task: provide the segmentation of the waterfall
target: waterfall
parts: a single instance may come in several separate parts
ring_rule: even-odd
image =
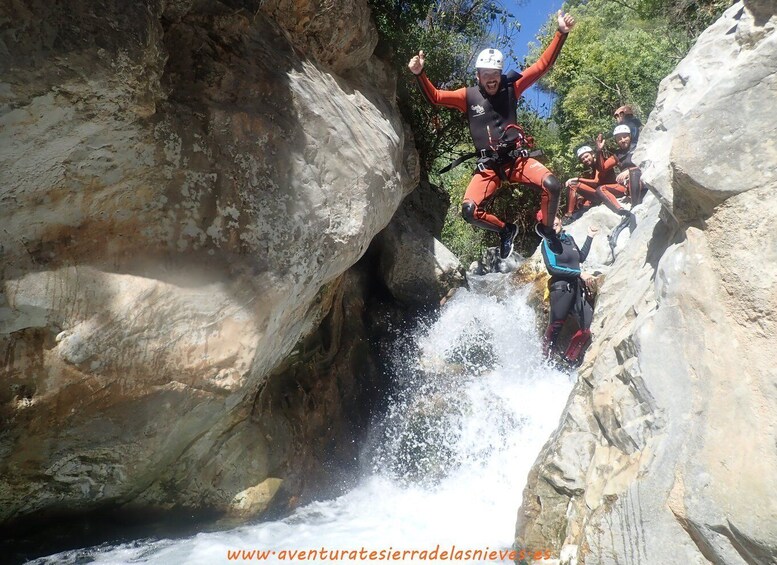
[[[508,275],[494,274],[473,278],[470,290],[461,290],[443,307],[438,317],[397,342],[392,361],[396,390],[383,417],[375,423],[362,454],[362,478],[351,491],[335,499],[315,502],[299,509],[285,519],[171,540],[140,540],[130,543],[71,551],[34,561],[38,563],[172,563],[205,564],[263,560],[269,563],[309,563],[356,562],[379,559],[424,563],[422,552],[461,551],[506,551],[512,545],[516,514],[528,472],[546,439],[556,426],[572,384],[571,377],[547,365],[541,357],[534,311],[526,304],[526,290],[514,287]],[[347,559],[332,560],[333,551],[359,552],[363,554],[346,553]],[[252,550],[269,552],[264,560]],[[474,553],[458,555],[476,561]]]

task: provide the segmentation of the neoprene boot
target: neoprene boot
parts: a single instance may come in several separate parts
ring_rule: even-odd
[[[561,242],[558,236],[553,228],[546,226],[539,222],[535,227],[535,232],[548,243],[549,250],[557,255],[562,253],[563,250]]]
[[[583,356],[582,354],[586,347],[590,338],[590,330],[578,330],[573,336],[564,355],[565,360],[572,366],[578,366],[581,364]]]
[[[513,250],[513,245],[514,239],[517,233],[517,225],[510,223],[506,223],[504,228],[499,232],[500,240],[500,258],[504,260],[510,256]]]

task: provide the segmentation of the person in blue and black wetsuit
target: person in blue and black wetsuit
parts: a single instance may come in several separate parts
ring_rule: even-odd
[[[550,298],[550,318],[543,342],[543,349],[546,357],[556,351],[556,340],[567,318],[572,314],[576,315],[579,327],[562,357],[563,361],[575,366],[581,364],[584,350],[590,340],[590,327],[592,320],[593,310],[586,298],[587,285],[594,279],[591,275],[582,271],[580,265],[587,257],[593,238],[599,229],[591,225],[588,230],[588,237],[580,249],[573,238],[562,230],[561,219],[556,218],[553,225],[562,245],[562,254],[552,254],[544,239],[541,243],[541,251],[547,270],[551,277],[548,283]]]

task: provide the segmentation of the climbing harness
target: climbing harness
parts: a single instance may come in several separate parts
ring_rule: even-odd
[[[491,136],[490,128],[488,128],[490,148],[464,154],[438,171],[439,175],[445,173],[472,158],[478,157],[477,168],[481,173],[489,169],[496,171],[499,175],[501,180],[505,180],[510,177],[515,166],[515,161],[520,158],[538,157],[545,154],[541,149],[534,149],[534,139],[530,136],[526,135],[524,130],[519,125],[511,124],[506,127],[498,140],[493,142]],[[502,165],[512,162],[509,173],[505,175]]]
[[[440,170],[440,174],[447,172],[469,159],[477,158],[477,169],[482,172],[488,169],[495,171],[503,181],[511,175],[504,175],[503,166],[510,161],[515,167],[515,161],[520,158],[538,157],[543,155],[543,151],[534,149],[534,139],[526,134],[522,127],[516,124],[516,113],[517,101],[514,90],[514,84],[523,76],[514,70],[503,75],[503,85],[494,101],[475,86],[467,89],[468,118],[470,130],[476,151],[463,154]],[[493,114],[492,118],[486,118],[485,122],[481,121],[489,112]],[[499,131],[498,139],[492,135],[492,131]],[[501,92],[506,92],[506,99],[501,97]],[[494,104],[500,107],[499,111]]]

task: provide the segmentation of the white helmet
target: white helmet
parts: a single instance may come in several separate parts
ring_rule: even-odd
[[[590,146],[586,145],[584,145],[577,149],[576,154],[576,155],[579,159],[583,154],[588,153],[592,153],[593,155],[593,150]]]
[[[477,69],[490,69],[503,70],[503,62],[504,58],[502,52],[496,49],[491,48],[481,51],[477,58],[476,65],[475,65]]]
[[[628,125],[622,124],[616,126],[613,131],[613,136],[616,136],[622,134],[626,134],[631,135],[631,131]]]

